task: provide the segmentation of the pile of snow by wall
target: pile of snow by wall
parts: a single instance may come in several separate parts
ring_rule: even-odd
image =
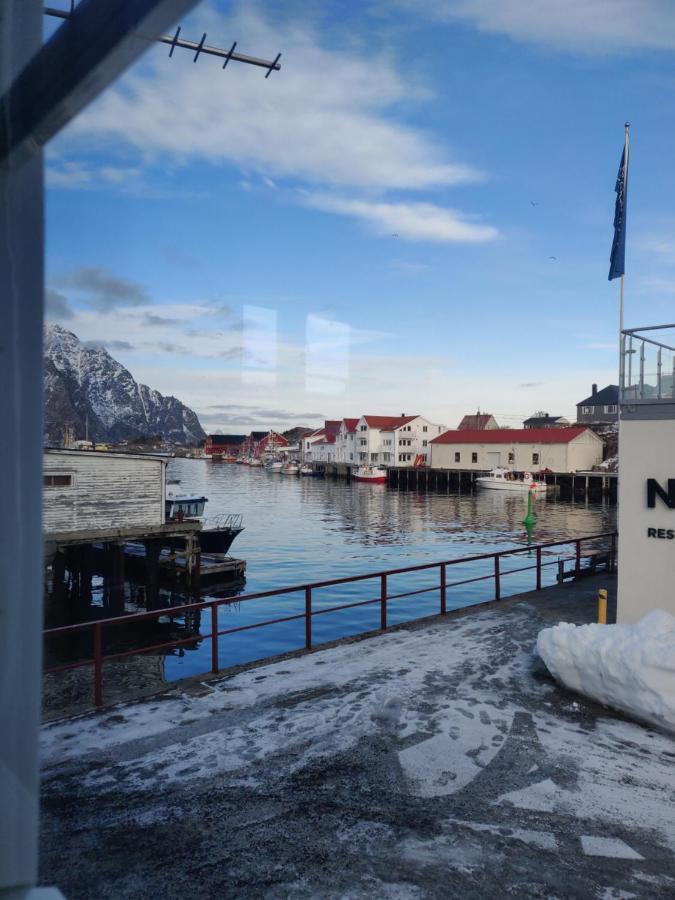
[[[537,642],[537,651],[554,677],[570,689],[643,720],[675,732],[675,618],[663,610],[653,610],[636,623],[628,625],[575,625],[565,622],[539,632]]]

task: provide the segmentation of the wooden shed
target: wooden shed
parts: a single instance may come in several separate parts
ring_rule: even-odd
[[[165,523],[165,474],[167,458],[155,456],[76,450],[45,450],[43,469],[43,529],[46,534],[67,532],[139,527],[158,528]]]

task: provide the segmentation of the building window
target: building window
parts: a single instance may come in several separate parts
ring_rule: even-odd
[[[73,478],[72,474],[52,474],[43,476],[43,486],[46,488],[56,488],[71,487],[73,483]]]
[[[350,461],[353,461],[353,453],[350,453],[350,457],[349,455]]]
[[[359,458],[361,461],[365,461],[367,457],[367,453],[361,452],[359,454]]]
[[[539,453],[533,453],[532,456],[532,461],[533,465],[539,464]]]
[[[605,413],[608,414],[616,414],[617,412],[617,406],[615,405],[606,405],[605,408]]]
[[[376,462],[378,458],[378,453],[371,453],[371,460],[372,462]]]
[[[367,425],[361,425],[360,427],[360,431],[366,431],[367,429]]]
[[[455,463],[459,463],[461,458],[460,452],[455,452],[454,455],[454,459]]]
[[[471,458],[472,463],[477,463],[478,461],[478,453],[476,452],[472,452],[472,460]]]
[[[428,443],[427,440],[423,440],[422,445],[424,447],[426,447]]]
[[[428,430],[427,426],[423,426],[423,429],[422,427],[423,432],[427,432]]]
[[[592,415],[593,413],[593,408],[589,406],[583,406],[581,409],[582,415]]]
[[[367,439],[360,439],[360,445],[362,446],[366,446],[367,444]]]
[[[508,455],[508,462],[511,464],[515,463],[515,453],[513,452],[509,452]]]

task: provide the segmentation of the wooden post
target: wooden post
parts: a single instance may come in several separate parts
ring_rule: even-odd
[[[387,625],[387,577],[384,573],[381,577],[381,629],[386,631]]]

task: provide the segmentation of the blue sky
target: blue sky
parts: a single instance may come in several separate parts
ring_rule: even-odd
[[[670,173],[675,150],[675,4],[663,0],[385,0],[336,2],[201,3],[182,25],[182,35],[226,47],[236,38],[240,52],[271,58],[282,51],[282,69],[266,80],[258,68],[232,64],[222,73],[219,62],[157,47],[53,142],[48,157],[48,315],[88,341],[101,342],[142,381],[193,406],[208,431],[276,427],[364,413],[418,413],[450,426],[479,406],[511,426],[538,409],[571,416],[592,383],[616,381],[618,282],[607,282],[615,181],[626,119],[632,123],[626,283],[626,326],[675,320],[675,184]]]

